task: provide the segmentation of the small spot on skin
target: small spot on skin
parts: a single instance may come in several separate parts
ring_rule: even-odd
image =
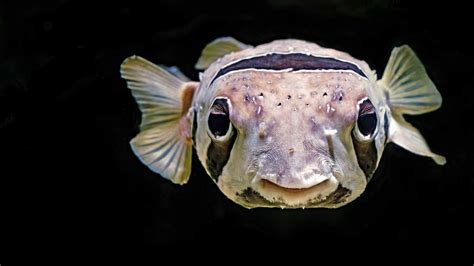
[[[323,94],[324,97],[328,95],[325,91]]]
[[[311,97],[315,97],[313,96],[317,95],[317,92],[313,91],[310,93]]]
[[[258,96],[259,98],[263,98],[264,96],[263,92],[262,94],[261,92]]]
[[[277,105],[277,108],[281,108],[282,106],[281,102],[280,104],[279,102]]]
[[[302,99],[303,97],[303,95],[299,95],[298,98],[298,99]]]
[[[241,87],[244,89],[248,89],[249,87],[249,85],[245,84],[244,83]]]
[[[244,102],[249,102],[250,101],[250,97],[249,94],[245,94],[244,97]]]
[[[318,108],[320,111],[322,109],[321,105],[319,105]]]
[[[287,99],[290,100],[291,99],[291,95],[287,95]]]
[[[272,89],[270,92],[270,93],[275,94],[276,92],[276,90]]]
[[[272,84],[272,81],[266,81],[267,84]]]
[[[294,148],[290,148],[288,151],[290,155],[293,155],[295,151],[295,149]]]
[[[311,105],[308,103],[306,103],[306,107],[309,107]]]
[[[337,97],[338,101],[342,101],[343,99],[344,93],[341,91],[340,91],[335,95],[334,96],[334,101]]]

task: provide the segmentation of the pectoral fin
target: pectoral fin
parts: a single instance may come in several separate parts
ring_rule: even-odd
[[[387,92],[387,101],[391,111],[392,116],[389,131],[389,140],[416,154],[431,157],[438,164],[442,165],[446,163],[445,157],[432,152],[420,132],[403,118],[403,114],[417,115],[433,111],[437,109],[441,106],[442,100],[441,96],[433,83],[428,76],[423,65],[409,46],[404,45],[393,50],[390,58],[383,75],[382,79],[378,81],[378,86]]]
[[[213,62],[220,58],[229,53],[243,50],[252,47],[252,46],[242,43],[231,37],[222,37],[218,38],[210,43],[204,48],[198,61],[195,66],[196,69],[201,70],[207,69]]]
[[[404,148],[407,150],[419,155],[430,157],[439,165],[444,165],[446,162],[446,158],[440,155],[433,153],[430,149],[426,141],[418,130],[409,123],[400,115],[394,115],[391,120],[390,125],[389,137],[391,141]]]
[[[121,66],[121,75],[125,79],[142,113],[142,121],[140,127],[140,132],[131,142],[132,149],[139,159],[152,170],[175,183],[182,184],[186,183],[189,178],[191,170],[192,150],[191,132],[193,112],[188,112],[191,105],[193,94],[197,90],[199,83],[195,82],[185,82],[165,70],[138,56],[133,56],[126,59]]]
[[[440,94],[431,80],[428,76],[423,65],[411,48],[406,45],[392,49],[392,53],[383,75],[382,79],[377,82],[389,91],[389,101],[391,109],[399,112],[405,114],[417,115],[433,111],[439,108],[443,102]]]

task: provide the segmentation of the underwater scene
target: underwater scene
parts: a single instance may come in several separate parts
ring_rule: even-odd
[[[427,11],[426,6],[408,1],[251,1],[243,0],[217,6],[211,1],[174,1],[94,3],[65,0],[41,4],[31,1],[0,3],[0,148],[5,159],[1,177],[10,183],[16,204],[10,206],[26,236],[39,240],[47,235],[60,242],[81,239],[93,246],[109,245],[127,249],[141,249],[152,255],[157,246],[178,245],[195,246],[205,240],[221,245],[244,242],[253,245],[276,242],[291,245],[307,240],[320,248],[355,245],[362,249],[383,249],[385,244],[393,243],[407,249],[422,246],[435,249],[458,248],[456,255],[470,255],[460,243],[472,240],[474,181],[472,173],[473,115],[473,52],[463,27],[470,18],[465,8],[434,5]],[[445,12],[458,14],[452,18],[443,20]],[[375,247],[358,246],[364,242]]]

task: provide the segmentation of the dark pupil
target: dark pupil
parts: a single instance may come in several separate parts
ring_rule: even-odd
[[[213,104],[208,120],[208,125],[211,133],[216,137],[220,136],[224,136],[227,132],[230,125],[230,122],[228,114],[228,107],[227,100],[223,99],[216,99]]]
[[[358,119],[357,125],[358,125],[359,132],[365,136],[369,136],[370,135],[375,131],[377,120],[375,113],[370,113],[366,114],[362,114]]]
[[[375,112],[375,108],[369,99],[367,99],[361,103],[359,107],[359,115],[357,123],[358,128],[361,134],[365,135],[363,136],[368,136],[374,133],[375,130],[377,125],[377,118]]]
[[[208,120],[209,128],[212,134],[216,136],[224,136],[228,130],[230,122],[228,115],[220,113],[218,114],[211,113]]]

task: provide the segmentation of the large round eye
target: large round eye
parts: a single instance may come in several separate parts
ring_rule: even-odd
[[[363,99],[359,104],[359,110],[358,117],[354,131],[354,135],[358,140],[363,141],[371,140],[376,135],[377,131],[377,121],[378,123],[375,107],[369,99]]]
[[[210,137],[218,141],[224,141],[229,139],[232,135],[233,128],[229,117],[230,103],[227,98],[216,98],[213,103],[209,111],[208,122],[208,133]]]

